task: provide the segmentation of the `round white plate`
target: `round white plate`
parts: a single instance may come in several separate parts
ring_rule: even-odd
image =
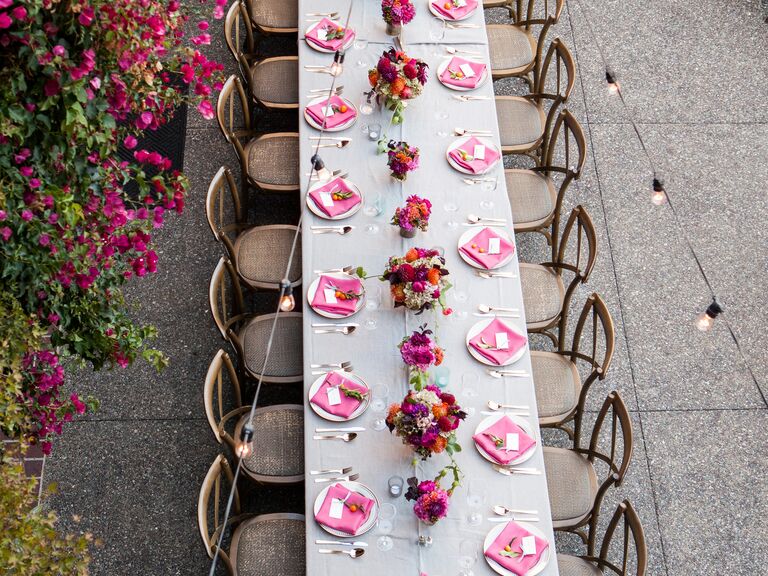
[[[362,295],[357,301],[355,310],[350,314],[346,315],[328,312],[323,310],[318,310],[311,306],[320,281],[320,276],[324,276],[341,279],[345,279],[358,278],[348,274],[335,272],[318,275],[309,286],[307,293],[308,304],[313,311],[321,316],[328,318],[335,319],[349,318],[358,312],[364,307],[366,296],[365,287],[362,281],[360,282],[361,286]]]
[[[321,47],[313,42],[306,39],[306,38],[313,29],[320,24],[320,22],[316,22],[311,24],[306,28],[305,33],[305,40],[307,45],[311,48],[319,52],[324,53],[335,53],[337,50],[332,50]],[[343,51],[350,47],[353,43],[355,38],[354,30],[349,39],[341,46],[339,50]],[[340,23],[334,21],[335,25]]]
[[[486,365],[494,367],[507,366],[512,364],[522,358],[526,351],[527,346],[523,346],[508,360],[504,363],[500,365],[495,364],[479,353],[474,347],[470,345],[470,340],[488,326],[495,318],[487,318],[479,321],[470,328],[467,334],[465,342],[469,353],[479,362]],[[521,334],[516,328],[505,322],[508,327]]]
[[[457,248],[459,254],[463,261],[472,267],[479,270],[494,270],[504,267],[514,258],[516,250],[516,246],[513,238],[508,234],[504,228],[498,227],[492,227],[491,230],[500,237],[504,238],[508,242],[515,246],[515,249],[496,265],[489,269],[484,267],[459,249],[482,231],[482,227],[473,227],[465,231],[460,237],[458,241]]]
[[[310,401],[315,395],[323,384],[326,378],[327,374],[323,374],[315,380],[309,390],[308,395],[309,405],[317,415],[326,420],[338,422],[353,420],[364,413],[370,402],[370,389],[364,380],[357,375],[340,370],[334,372],[355,383],[366,388],[369,392],[365,397],[358,407],[349,417],[345,418],[329,413],[319,406]]]
[[[332,128],[327,128],[323,129],[321,125],[316,122],[307,112],[307,107],[326,101],[328,98],[327,94],[311,100],[304,108],[303,115],[307,123],[312,127],[318,130],[324,130],[324,132],[337,132],[342,131],[354,125],[359,115],[357,109],[351,101],[345,98],[341,97],[343,101],[347,106],[355,111],[355,116],[344,123]]]
[[[359,482],[351,481],[339,481],[341,482],[331,483],[323,489],[317,497],[314,504],[313,511],[313,515],[316,517],[325,499],[326,494],[332,485],[339,484],[352,491],[357,492],[370,499],[375,500],[374,508],[371,512],[368,519],[354,535],[330,528],[315,520],[324,530],[336,536],[343,538],[355,537],[364,534],[376,525],[378,517],[379,503],[377,498],[373,492],[365,485]]]
[[[527,435],[536,440],[536,434],[529,423],[522,418],[511,415],[498,414],[487,417],[478,424],[474,434],[478,434],[492,426],[502,418],[507,417],[524,430]],[[533,445],[530,449],[504,466],[510,466],[520,464],[531,458],[534,454],[538,445],[538,440],[537,444]],[[474,445],[478,451],[485,459],[494,464],[500,464],[495,459],[473,440]]]
[[[459,138],[450,145],[446,151],[446,157],[450,166],[461,173],[473,176],[485,174],[494,168],[501,159],[502,157],[499,150],[490,138],[482,136],[466,135]],[[472,172],[464,168],[458,164],[451,158],[450,153],[453,150],[460,147],[470,139],[474,137],[475,138],[488,148],[492,149],[498,153],[499,155],[498,159],[493,163],[487,166],[486,169],[478,173]]]
[[[435,16],[444,20],[447,22],[455,22],[465,20],[473,15],[477,10],[480,5],[479,2],[473,11],[468,12],[463,16],[459,18],[449,18],[442,14],[436,9],[434,7],[431,0],[428,0],[428,4],[430,12]]]
[[[535,576],[543,571],[549,562],[552,548],[552,542],[541,556],[538,563],[531,568],[524,576]],[[483,552],[487,551],[490,546],[509,523],[499,523],[490,530],[483,543]],[[503,576],[516,576],[514,573],[506,569],[496,562],[484,554],[485,559],[491,568],[497,573]],[[541,530],[529,523],[517,521],[517,524],[523,527],[529,532],[534,535],[545,540],[548,540]]]
[[[342,179],[347,186],[360,197],[360,202],[346,212],[337,215],[333,217],[329,216],[318,207],[312,198],[309,193],[328,184],[328,182],[321,182],[317,183],[310,188],[306,196],[306,203],[311,212],[320,218],[327,220],[340,220],[348,218],[355,214],[362,206],[364,202],[364,197],[358,186],[346,179]]]
[[[437,79],[447,88],[457,91],[472,91],[477,89],[484,85],[489,76],[488,71],[488,66],[486,65],[478,83],[474,88],[462,87],[446,83],[442,79],[442,75],[452,60],[456,56],[450,56],[439,65],[437,72]],[[480,63],[482,62],[472,61],[474,63]]]

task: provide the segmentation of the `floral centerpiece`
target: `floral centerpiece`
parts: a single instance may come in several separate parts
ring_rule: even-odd
[[[382,54],[375,68],[369,70],[368,76],[372,90],[379,98],[384,100],[385,105],[394,112],[392,120],[394,124],[402,124],[405,102],[420,95],[427,81],[428,64],[418,59],[409,57],[403,52],[391,48]]]
[[[383,19],[387,25],[387,34],[393,36],[399,35],[402,25],[407,25],[414,17],[416,12],[415,7],[410,0],[382,0],[381,6]]]
[[[386,421],[389,430],[402,438],[403,443],[410,446],[424,461],[434,453],[447,452],[449,455],[462,450],[457,441],[455,431],[466,414],[457,403],[453,394],[443,392],[435,385],[428,385],[419,391],[410,390],[401,403],[391,405]]]
[[[429,525],[433,525],[447,515],[450,499],[455,489],[460,486],[461,472],[457,464],[453,462],[442,470],[434,480],[427,480],[419,482],[415,476],[407,480],[409,488],[405,494],[406,499],[414,502],[413,511],[420,520]],[[451,487],[447,490],[442,488],[440,482],[450,469],[453,473],[453,481]]]
[[[414,237],[418,230],[427,231],[432,205],[430,201],[415,195],[411,195],[406,200],[405,206],[397,208],[391,220],[391,224],[399,227],[401,236],[406,237]]]
[[[407,179],[408,172],[415,170],[419,165],[419,149],[411,146],[406,142],[401,141],[399,142],[390,141],[388,145],[388,159],[387,163],[393,178],[401,182]],[[413,198],[419,198],[414,196]]]
[[[442,363],[444,356],[444,351],[431,337],[432,331],[427,329],[425,324],[408,336],[404,338],[398,346],[404,363],[408,366],[411,371],[410,382],[417,391],[422,389],[427,382],[429,366],[438,366]]]
[[[404,306],[419,313],[432,308],[439,304],[445,315],[451,314],[451,309],[445,306],[445,292],[452,286],[445,277],[450,273],[445,267],[445,259],[439,255],[438,251],[433,249],[411,248],[404,257],[391,257],[380,279],[390,282],[390,290],[396,307]]]

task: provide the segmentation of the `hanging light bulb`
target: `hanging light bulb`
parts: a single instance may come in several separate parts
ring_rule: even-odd
[[[608,69],[606,69],[605,77],[608,84],[608,90],[610,94],[617,94],[620,90],[620,86],[614,74]]]
[[[254,434],[254,429],[252,424],[249,422],[242,427],[240,438],[240,442],[237,446],[236,452],[240,459],[244,459],[251,455],[253,451],[253,446],[252,442]]]
[[[334,56],[334,60],[332,65],[330,66],[329,71],[332,76],[337,77],[343,72],[343,64],[345,56],[344,52],[340,51],[337,51]]]
[[[291,312],[295,307],[295,300],[290,282],[286,277],[280,281],[281,294],[279,307],[282,312]]]
[[[667,203],[667,196],[664,188],[660,180],[654,177],[653,182],[653,190],[651,198],[652,203],[658,206]]]
[[[715,318],[725,310],[717,303],[716,299],[713,298],[712,302],[705,311],[697,316],[695,323],[696,328],[701,331],[704,332],[710,331],[714,323]]]
[[[324,182],[329,180],[333,175],[330,170],[327,169],[323,161],[318,154],[314,154],[311,159],[312,164],[313,168],[316,172],[319,180]]]

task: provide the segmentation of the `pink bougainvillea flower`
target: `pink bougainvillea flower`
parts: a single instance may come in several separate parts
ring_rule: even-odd
[[[0,29],[3,29],[8,28],[12,25],[13,21],[10,16],[6,13],[4,12],[0,12]]]
[[[16,20],[20,20],[23,21],[27,18],[27,13],[26,9],[22,6],[18,6],[12,10],[12,15]]]
[[[3,8],[7,8],[12,5],[13,1],[14,0],[0,0],[0,8],[5,9]]]
[[[212,119],[215,115],[213,107],[210,101],[204,100],[198,104],[197,109],[205,119]]]
[[[194,45],[210,45],[211,41],[211,37],[210,34],[204,33],[190,39]]]
[[[42,246],[47,246],[49,245],[51,240],[49,235],[45,233],[41,234],[38,240],[38,244]]]
[[[57,45],[53,47],[52,52],[55,56],[64,56],[66,53],[66,49],[63,45],[58,44]]]
[[[0,228],[0,236],[3,240],[7,242],[10,238],[12,234],[12,230],[10,227],[6,226],[2,228]]]
[[[0,221],[3,221],[7,219],[7,212],[4,210],[0,210]]]
[[[39,188],[41,184],[39,179],[37,178],[31,178],[29,181],[29,186],[34,189]]]
[[[27,222],[33,219],[34,216],[33,213],[29,210],[26,209],[22,211],[21,216],[22,220],[23,220]]]
[[[209,23],[206,21],[202,21],[198,23],[198,27],[201,31],[205,31],[208,30],[209,26]]]
[[[83,8],[78,18],[79,23],[84,26],[88,26],[92,23],[94,15],[94,9],[89,6],[84,8]]]
[[[16,164],[20,164],[27,160],[30,156],[31,152],[29,148],[22,148],[18,153],[14,155],[14,161]]]
[[[127,149],[131,150],[136,147],[136,146],[138,142],[136,138],[132,135],[127,135],[124,141],[124,145]]]
[[[57,95],[60,91],[60,85],[58,81],[54,78],[47,80],[44,86],[44,91],[45,95],[49,97]]]
[[[33,173],[33,168],[30,166],[23,166],[19,168],[20,173],[24,176],[27,177],[31,176]]]
[[[100,89],[101,85],[101,80],[99,77],[95,77],[90,80],[90,85],[96,90]]]

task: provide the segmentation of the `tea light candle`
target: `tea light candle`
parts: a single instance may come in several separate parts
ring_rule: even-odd
[[[368,136],[370,140],[375,141],[379,139],[381,131],[381,124],[371,124],[368,128]]]

